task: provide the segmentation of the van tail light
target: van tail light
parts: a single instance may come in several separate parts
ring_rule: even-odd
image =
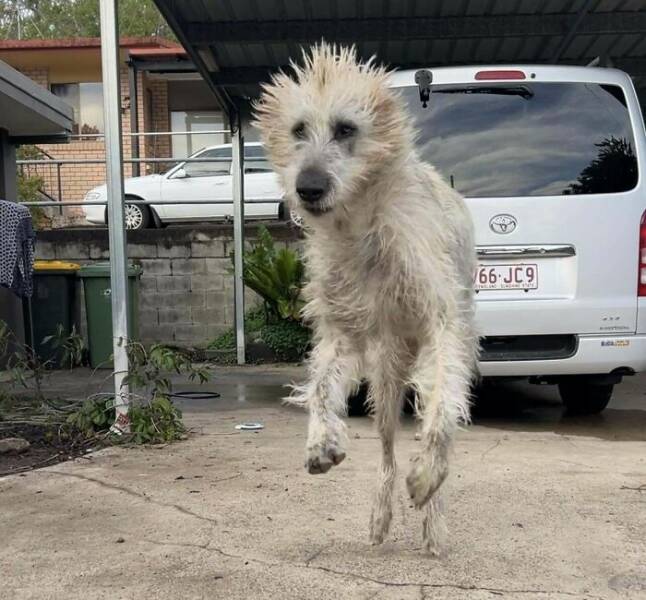
[[[525,72],[518,70],[487,70],[483,71],[478,71],[475,76],[475,80],[522,80],[526,79]]]
[[[639,253],[638,276],[638,297],[646,297],[646,210],[641,217],[639,241]]]

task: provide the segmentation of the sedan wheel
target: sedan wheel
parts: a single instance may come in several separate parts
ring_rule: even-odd
[[[126,229],[131,230],[137,230],[147,228],[149,220],[149,215],[147,207],[142,205],[126,204],[125,207],[125,221]]]
[[[302,217],[299,213],[292,209],[290,211],[290,218],[293,224],[300,228],[304,228],[304,222]]]

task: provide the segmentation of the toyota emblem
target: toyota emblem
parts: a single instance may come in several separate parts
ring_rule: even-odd
[[[514,231],[517,226],[516,218],[508,214],[498,214],[491,218],[489,222],[489,226],[492,231],[499,234],[508,234]]]

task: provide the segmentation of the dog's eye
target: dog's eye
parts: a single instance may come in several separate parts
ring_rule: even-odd
[[[300,139],[304,139],[306,134],[306,130],[305,123],[303,122],[298,122],[292,129],[292,133],[295,138]]]
[[[356,132],[357,128],[354,124],[347,122],[340,122],[335,125],[334,132],[334,138],[337,140],[344,140],[349,138],[353,136]]]

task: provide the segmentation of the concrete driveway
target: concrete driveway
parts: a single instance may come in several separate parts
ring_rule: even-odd
[[[185,407],[186,422],[196,431],[187,441],[164,447],[112,448],[83,459],[0,480],[0,599],[137,599],[364,598],[480,600],[499,597],[525,599],[611,599],[646,598],[646,493],[638,488],[646,483],[646,377],[629,380],[619,387],[612,405],[601,417],[563,419],[555,389],[510,385],[495,392],[485,412],[458,438],[450,477],[445,485],[450,538],[443,556],[437,560],[420,554],[422,514],[410,507],[403,482],[408,460],[416,448],[414,422],[404,419],[397,450],[400,471],[391,536],[383,546],[373,547],[367,543],[368,518],[380,446],[368,418],[349,419],[351,444],[346,462],[323,476],[309,476],[302,467],[306,416],[298,410],[280,406],[281,385],[301,372],[287,369],[222,370],[212,387],[223,394],[217,401],[195,401]],[[50,385],[70,391],[72,379],[81,386],[84,373],[56,377]],[[251,420],[265,423],[261,433],[236,432],[234,424]]]

